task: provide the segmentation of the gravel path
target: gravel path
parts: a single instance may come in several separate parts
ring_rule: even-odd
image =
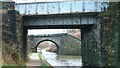
[[[33,53],[30,57],[30,58],[26,64],[27,68],[39,68],[41,60],[39,58],[38,53]]]

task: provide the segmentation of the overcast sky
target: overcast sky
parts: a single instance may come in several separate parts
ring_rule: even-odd
[[[31,29],[33,30],[28,30],[28,35],[33,35],[46,34],[55,34],[62,33],[66,33],[66,30],[64,29]]]

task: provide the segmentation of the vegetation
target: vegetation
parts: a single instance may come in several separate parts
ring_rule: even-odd
[[[2,52],[3,56],[3,58],[4,62],[3,67],[6,66],[25,66],[24,60],[23,62],[20,54],[20,53],[11,47],[9,46],[10,45],[5,42],[3,42]]]
[[[63,46],[60,51],[62,51],[60,53],[64,55],[77,55],[75,56],[81,55],[81,41],[71,36],[62,36],[62,41],[63,39],[62,45],[63,43],[62,47]]]
[[[59,55],[58,54],[57,59],[61,60],[66,59],[81,59],[81,57],[80,56],[68,55]]]
[[[118,47],[119,49],[119,43],[120,45],[119,40],[119,36],[120,32],[119,28],[120,22],[120,2],[110,2],[109,5],[108,10],[101,13],[99,15],[102,19],[101,26],[102,24],[102,29],[101,27],[102,33],[101,32],[102,40],[102,45],[101,43],[102,48],[101,46],[102,52],[102,56],[101,54],[102,61],[102,65],[107,66],[118,66],[119,64],[118,58],[119,59],[118,57],[119,55]]]
[[[30,36],[26,37],[28,38],[27,41],[27,50],[28,54],[32,52],[35,52],[35,46],[33,46],[33,41],[30,40],[33,40],[28,37]]]
[[[118,24],[119,26],[120,24],[119,25],[120,21],[120,2],[110,2],[108,9],[108,10],[103,13],[99,13],[102,14],[103,18],[103,24],[101,25],[104,25],[103,29],[104,33],[103,32],[104,36],[107,36],[109,37],[106,37],[106,39],[104,37],[102,38],[106,40],[104,40],[102,40],[106,42],[102,44],[103,48],[104,46],[105,48],[106,53],[104,53],[102,54],[107,56],[102,58],[106,58],[103,60],[104,65],[112,66],[116,66],[119,65],[118,62],[118,50],[119,44],[118,46],[119,42],[118,44],[119,40],[118,41],[119,36],[119,32],[120,32]]]
[[[22,67],[20,66],[25,66],[25,64],[22,58],[22,54],[21,56],[22,51],[21,50],[23,42],[22,41],[23,36],[22,33],[22,24],[21,20],[22,22],[21,18],[22,20],[21,16],[18,11],[14,10],[14,3],[11,3],[7,2],[9,3],[2,2],[2,6],[5,7],[1,9],[5,11],[2,12],[2,34],[1,32],[2,36],[2,54],[3,64],[3,68],[5,67],[6,68],[6,67],[13,68],[15,67],[18,68],[19,66]],[[9,10],[8,9],[12,8],[13,9]],[[17,65],[18,67],[16,67]]]
[[[28,58],[34,53],[30,52],[28,55]]]
[[[120,32],[118,24],[119,26],[120,24],[120,10],[119,12],[120,6],[119,7],[120,3],[120,2],[118,3],[110,3],[108,8],[109,9],[100,13],[99,14],[98,19],[96,24],[89,28],[83,29],[83,31],[85,30],[86,32],[83,37],[82,40],[82,61],[84,66],[115,66],[119,65],[118,62],[118,49],[120,44],[119,43],[119,38]],[[116,66],[115,68],[117,68]]]
[[[42,59],[41,65],[40,63],[40,68],[53,68],[46,60],[42,54],[43,53],[38,53],[38,55],[40,59],[41,61]]]

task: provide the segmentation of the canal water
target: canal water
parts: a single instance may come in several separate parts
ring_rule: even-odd
[[[48,52],[44,50],[41,51],[43,55],[46,59],[48,63],[54,67],[57,66],[75,66],[80,68],[82,65],[82,61],[80,57],[81,56],[75,56],[61,55],[57,55],[57,54],[52,52]]]

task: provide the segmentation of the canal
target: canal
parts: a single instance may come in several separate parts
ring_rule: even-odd
[[[72,66],[81,67],[82,65],[82,61],[80,56],[76,56],[72,55],[73,56],[69,55],[57,55],[57,53],[49,52],[48,52],[44,50],[41,51],[43,55],[49,64],[53,66],[53,67],[60,66]]]

